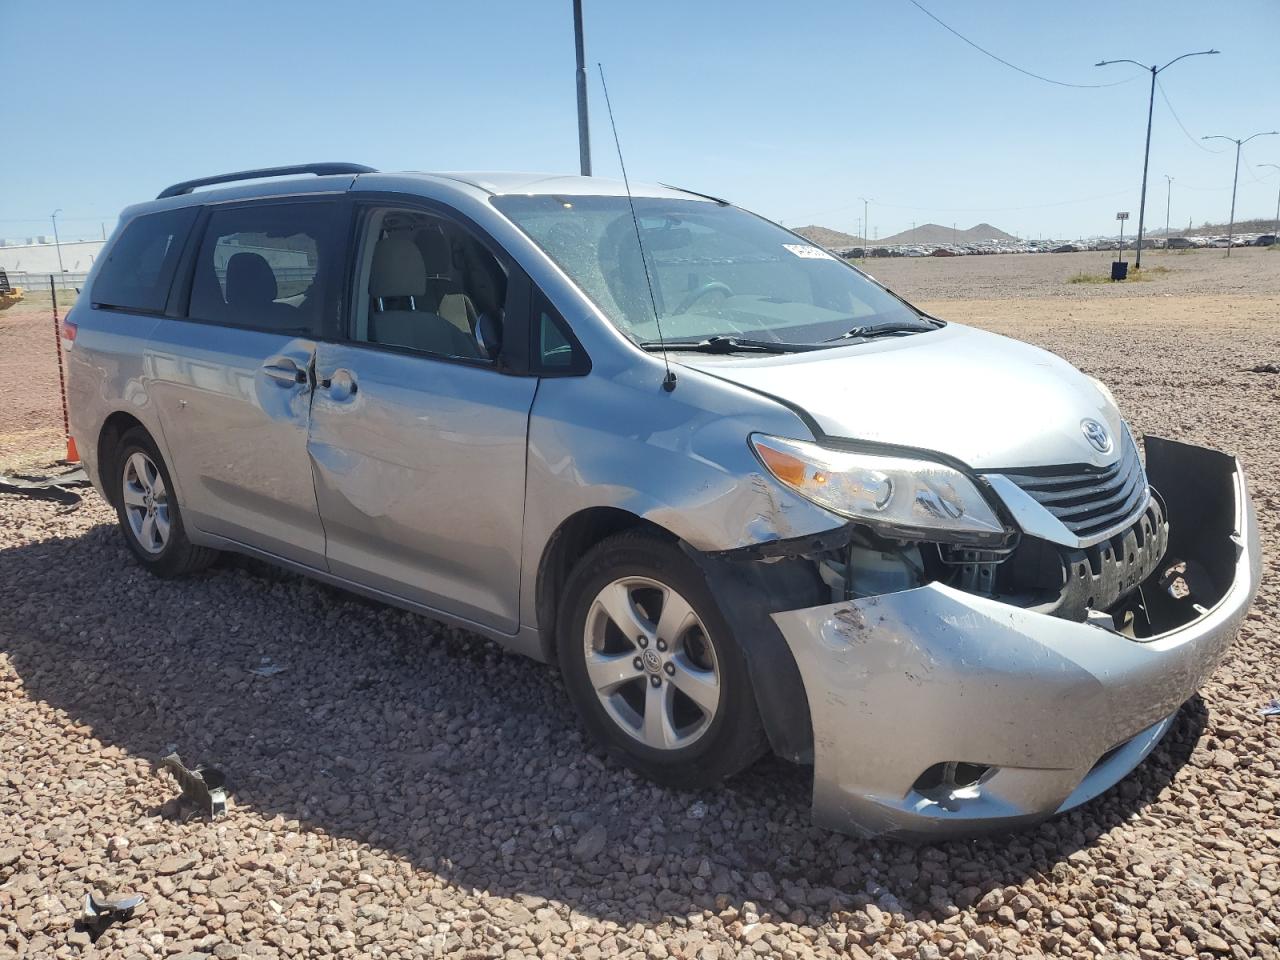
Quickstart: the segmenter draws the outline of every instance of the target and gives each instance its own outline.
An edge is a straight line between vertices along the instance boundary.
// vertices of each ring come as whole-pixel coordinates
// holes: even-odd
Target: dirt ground
[[[51,297],[44,293],[27,296],[16,304],[0,312],[0,471],[35,467],[65,454],[57,362],[57,352]],[[67,290],[68,297],[59,292],[59,315],[63,317],[75,298],[74,292]]]
[[[1280,254],[1239,250],[1229,262],[1215,253],[1169,258],[1173,273],[1122,287],[1066,284],[1083,254],[873,262],[872,272],[935,313],[1045,345],[1108,383],[1137,429],[1239,452],[1248,468],[1264,545],[1265,583],[1234,648],[1149,760],[1114,789],[1080,809],[1013,836],[922,846],[845,839],[809,825],[807,770],[768,759],[720,789],[691,795],[657,788],[612,765],[582,740],[556,674],[475,637],[247,562],[229,560],[191,580],[157,582],[132,564],[105,506],[92,495],[76,509],[0,496],[0,957],[617,957],[1012,957],[1280,957],[1279,722],[1258,712],[1279,691],[1280,375],[1249,370],[1280,361]],[[225,768],[233,786],[229,816],[213,822],[175,818],[172,783],[153,774],[151,763],[175,746],[186,760]],[[85,891],[93,886],[145,893],[145,908],[92,945],[71,926]],[[963,383],[938,389],[945,403]],[[6,339],[0,361],[21,349]]]

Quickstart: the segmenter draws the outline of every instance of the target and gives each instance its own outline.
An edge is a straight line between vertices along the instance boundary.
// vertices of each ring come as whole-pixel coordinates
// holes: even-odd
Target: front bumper
[[[1146,757],[1171,725],[1174,714],[1217,666],[1258,588],[1261,568],[1254,511],[1239,461],[1222,453],[1155,438],[1147,438],[1148,474],[1167,502],[1171,542],[1165,560],[1142,587],[1153,635],[1137,640],[1094,626],[1043,615],[936,584],[901,592],[772,615],[799,666],[808,700],[814,735],[814,821],[827,828],[852,834],[935,837],[1011,829],[1084,803],[1112,786]],[[977,783],[950,791],[920,786],[922,774],[936,765],[959,762],[991,768]],[[1158,584],[1161,572],[1180,559],[1196,572],[1196,593],[1179,602]]]

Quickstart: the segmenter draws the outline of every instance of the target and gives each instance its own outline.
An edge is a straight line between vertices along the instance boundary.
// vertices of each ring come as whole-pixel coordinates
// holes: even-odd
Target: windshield
[[[666,342],[697,342],[713,337],[747,338],[798,344],[815,344],[883,326],[924,331],[934,327],[918,313],[840,259],[772,223],[737,208],[701,201],[637,197],[634,201],[646,258],[642,260],[627,197],[510,195],[492,198],[496,207],[541,247],[618,328],[642,343],[659,339],[645,274],[646,260],[657,312]]]

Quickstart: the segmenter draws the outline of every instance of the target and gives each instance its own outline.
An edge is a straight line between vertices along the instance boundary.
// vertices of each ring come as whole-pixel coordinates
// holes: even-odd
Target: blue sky
[[[1134,66],[1092,67],[1098,59],[1130,57],[1150,64],[1213,45],[1222,55],[1185,60],[1160,76],[1165,91],[1189,133],[1239,136],[1280,127],[1275,69],[1280,7],[1274,0],[1055,3],[920,1],[939,18],[1007,60],[1048,77],[1074,83],[1131,82],[1103,89],[1071,89],[1033,80],[984,57],[903,0],[735,0],[585,0],[595,172],[615,176],[618,168],[594,64],[604,62],[630,175],[716,193],[794,227],[811,222],[856,231],[867,195],[873,230],[880,237],[929,221],[965,226],[985,220],[1017,234],[1067,236],[1113,232],[1115,210],[1130,209],[1136,225],[1148,81]],[[48,233],[48,214],[59,207],[65,236],[93,236],[129,202],[151,197],[170,182],[214,172],[310,160],[353,160],[385,169],[515,169],[577,172],[571,0],[507,2],[222,0],[218,4],[4,0],[0,63],[5,109],[21,116],[0,138],[0,237]],[[1235,146],[1192,141],[1181,131],[1157,90],[1148,207],[1149,226],[1164,226],[1166,173],[1173,177],[1172,223],[1226,220]],[[1273,213],[1280,173],[1254,164],[1280,162],[1280,135],[1246,145],[1240,175],[1239,216]]]

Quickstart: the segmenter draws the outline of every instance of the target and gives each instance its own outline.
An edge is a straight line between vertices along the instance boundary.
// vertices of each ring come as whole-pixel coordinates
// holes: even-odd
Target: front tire
[[[162,578],[182,576],[209,566],[217,556],[217,551],[192,544],[186,534],[180,509],[168,470],[153,440],[145,430],[136,427],[122,436],[113,461],[111,494],[126,544],[139,562],[151,572]]]
[[[656,782],[683,789],[711,786],[749,766],[764,752],[767,744],[752,692],[746,662],[698,567],[677,545],[647,532],[625,532],[602,541],[584,556],[566,582],[558,633],[558,657],[568,691],[587,731],[621,762]]]

